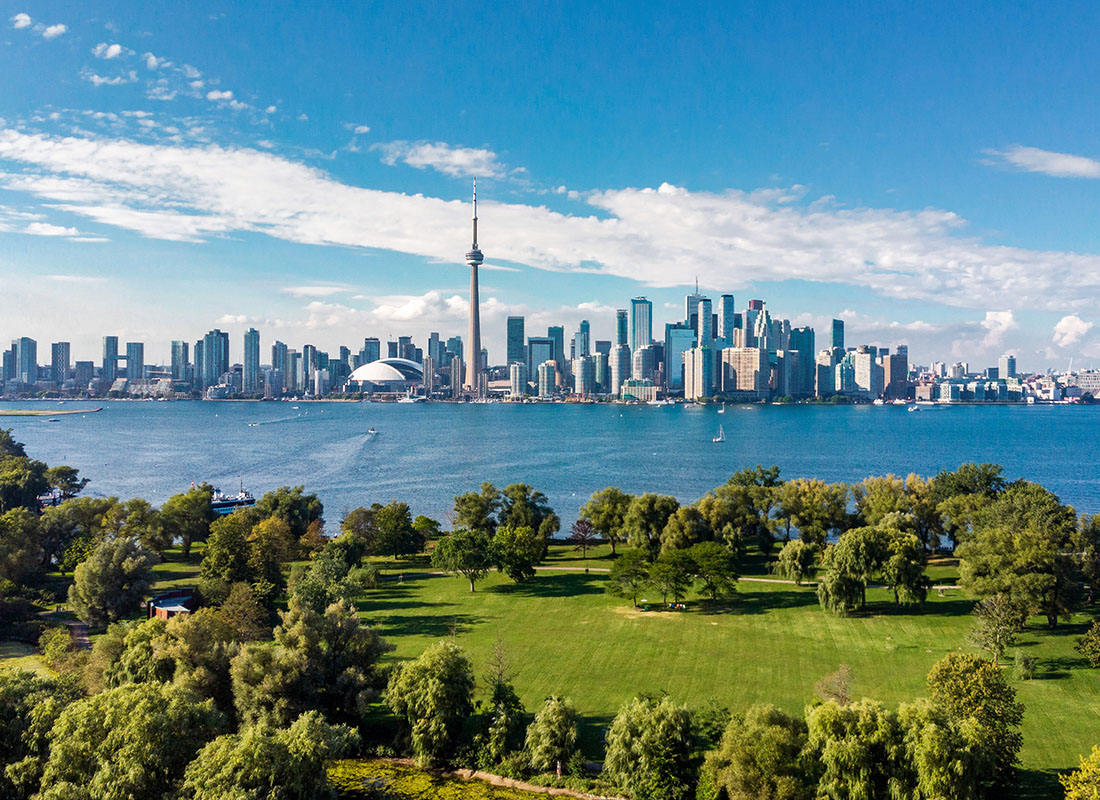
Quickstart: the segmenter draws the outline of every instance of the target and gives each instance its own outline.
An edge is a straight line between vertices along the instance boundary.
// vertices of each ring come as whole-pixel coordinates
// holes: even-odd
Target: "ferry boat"
[[[243,484],[238,493],[234,495],[228,495],[216,488],[211,497],[212,510],[219,516],[224,516],[242,508],[250,507],[256,505],[256,500],[250,492],[244,489]]]

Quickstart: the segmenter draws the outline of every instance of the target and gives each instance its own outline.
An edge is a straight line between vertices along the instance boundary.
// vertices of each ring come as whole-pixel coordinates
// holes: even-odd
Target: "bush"
[[[1035,677],[1038,662],[1035,657],[1018,653],[1015,657],[1014,662],[1014,675],[1017,680],[1029,680]]]
[[[1100,668],[1100,621],[1095,621],[1086,633],[1075,645],[1075,649],[1084,656],[1090,665],[1095,668]]]

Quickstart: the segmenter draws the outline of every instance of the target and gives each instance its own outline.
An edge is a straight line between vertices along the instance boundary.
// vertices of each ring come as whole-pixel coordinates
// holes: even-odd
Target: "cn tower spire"
[[[473,182],[473,215],[472,222],[473,240],[471,249],[466,255],[466,262],[471,269],[469,326],[466,347],[466,371],[463,388],[475,394],[480,392],[482,376],[484,366],[481,362],[481,342],[478,275],[478,267],[483,263],[483,255],[478,246],[477,235],[477,210],[476,177]]]

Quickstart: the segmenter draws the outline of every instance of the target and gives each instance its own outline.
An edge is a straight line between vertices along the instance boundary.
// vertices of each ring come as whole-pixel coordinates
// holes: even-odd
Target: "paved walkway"
[[[55,616],[56,612],[50,611],[39,612],[38,616],[43,619],[59,622],[67,626],[78,650],[90,650],[92,646],[88,634],[88,624],[79,621]]]

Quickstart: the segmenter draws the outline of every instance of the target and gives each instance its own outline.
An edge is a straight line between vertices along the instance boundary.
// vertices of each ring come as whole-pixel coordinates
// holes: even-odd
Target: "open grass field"
[[[44,675],[51,674],[49,670],[42,661],[36,649],[31,645],[14,641],[0,641],[0,669],[21,669],[35,672]]]
[[[727,606],[712,609],[692,599],[687,612],[634,611],[628,602],[604,594],[605,573],[542,571],[531,583],[518,585],[494,573],[471,595],[467,581],[452,577],[426,576],[424,561],[391,566],[391,574],[405,573],[403,582],[389,581],[360,598],[359,611],[397,647],[392,658],[412,658],[434,641],[451,636],[470,653],[480,673],[497,638],[504,642],[516,674],[515,684],[530,711],[552,692],[570,697],[584,716],[583,746],[598,751],[601,734],[621,704],[636,693],[669,693],[674,699],[695,707],[712,700],[736,710],[758,702],[772,702],[790,712],[799,712],[812,699],[815,682],[844,663],[853,670],[852,694],[873,697],[891,705],[925,695],[926,672],[947,652],[965,647],[972,603],[956,590],[935,593],[923,608],[893,609],[886,590],[869,591],[872,614],[841,619],[821,611],[813,589],[780,584],[740,582],[739,597]],[[1100,741],[1100,670],[1090,670],[1071,647],[1092,618],[1079,614],[1073,622],[1050,633],[1035,618],[1018,647],[1041,660],[1035,680],[1013,682],[1025,707],[1023,766],[1031,770],[1060,770],[1076,766],[1078,757]],[[547,565],[571,566],[575,555],[557,549]]]

